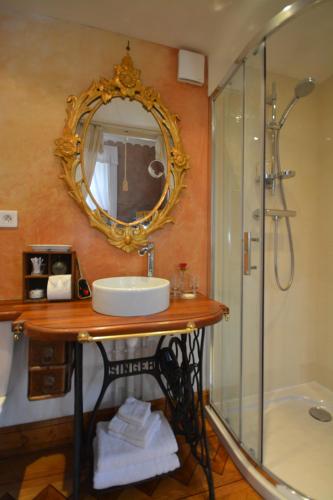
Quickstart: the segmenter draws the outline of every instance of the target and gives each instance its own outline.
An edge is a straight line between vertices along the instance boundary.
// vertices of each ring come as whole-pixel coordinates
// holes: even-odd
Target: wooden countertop
[[[223,315],[228,313],[228,308],[222,304],[199,294],[195,299],[172,299],[168,310],[152,315],[128,317],[108,316],[97,313],[93,311],[90,300],[55,303],[23,303],[19,301],[0,302],[0,321],[13,321],[13,325],[22,325],[27,336],[34,339],[44,340],[75,341],[79,333],[84,331],[95,337],[104,335],[117,336],[132,334],[137,337],[146,333],[160,331],[166,331],[186,328],[189,323],[194,323],[198,328],[216,323],[222,319]]]
[[[23,301],[19,300],[0,300],[0,321],[12,321],[18,318],[24,309],[26,305]]]

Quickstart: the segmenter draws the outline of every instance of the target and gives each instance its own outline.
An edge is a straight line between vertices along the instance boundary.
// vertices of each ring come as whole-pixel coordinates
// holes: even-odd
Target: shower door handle
[[[256,267],[258,266],[252,266],[252,242],[259,242],[259,238],[253,237],[252,238],[251,232],[247,231],[248,232],[244,232],[243,239],[243,269],[244,275],[251,275],[251,271],[258,268]]]

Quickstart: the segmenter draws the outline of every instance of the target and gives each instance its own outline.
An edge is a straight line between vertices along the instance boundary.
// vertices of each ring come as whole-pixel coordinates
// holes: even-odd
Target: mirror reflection
[[[78,96],[72,95],[67,98],[67,116],[62,136],[56,140],[55,154],[60,158],[64,173],[63,178],[71,195],[88,217],[92,227],[106,235],[109,243],[128,253],[146,245],[151,234],[168,224],[174,222],[171,212],[185,186],[184,177],[188,168],[188,157],[184,152],[178,124],[179,118],[164,105],[157,90],[143,85],[140,79],[140,70],[135,68],[128,49],[120,64],[115,65],[112,78],[93,81],[89,87]]]
[[[110,103],[100,106],[93,116],[89,124],[87,122],[88,118],[84,117],[80,124],[84,131],[84,144],[82,166],[88,192],[84,194],[86,202],[93,211],[98,205],[111,218],[126,223],[134,222],[148,215],[159,202],[164,192],[168,176],[167,156],[163,136],[157,121],[139,102],[120,98],[113,98]]]

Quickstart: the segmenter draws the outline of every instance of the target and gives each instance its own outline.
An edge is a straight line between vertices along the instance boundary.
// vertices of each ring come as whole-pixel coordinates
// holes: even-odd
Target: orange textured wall
[[[53,154],[55,139],[61,135],[65,117],[65,102],[68,94],[77,94],[88,87],[92,80],[102,76],[112,77],[113,65],[121,61],[128,38],[109,32],[46,18],[5,15],[0,18],[0,209],[16,209],[19,213],[19,227],[15,229],[0,229],[0,247],[1,267],[0,300],[21,298],[22,253],[28,243],[71,243],[79,256],[87,278],[91,281],[98,278],[113,275],[146,274],[146,260],[133,253],[129,255],[109,245],[104,236],[89,226],[88,220],[68,195],[64,183],[58,178],[61,172],[59,163]],[[135,65],[142,70],[142,82],[159,90],[166,105],[182,119],[180,123],[185,150],[191,159],[186,181],[187,187],[173,213],[176,222],[151,236],[156,245],[156,275],[170,278],[178,262],[187,260],[193,273],[199,275],[201,291],[207,292],[208,264],[208,104],[207,89],[176,82],[178,50],[143,41],[132,40],[132,55]]]

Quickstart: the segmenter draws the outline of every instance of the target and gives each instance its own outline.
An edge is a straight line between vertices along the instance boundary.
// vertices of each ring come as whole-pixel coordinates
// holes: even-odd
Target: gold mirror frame
[[[71,95],[67,99],[66,119],[62,137],[56,140],[56,156],[60,157],[63,170],[61,177],[68,186],[70,195],[87,215],[91,226],[105,234],[109,243],[129,253],[147,244],[148,238],[151,233],[161,228],[167,223],[175,221],[170,215],[171,210],[178,201],[180,193],[185,186],[183,182],[185,173],[188,168],[188,156],[184,153],[178,125],[178,116],[170,112],[161,101],[160,95],[154,88],[143,86],[140,79],[140,71],[134,67],[132,59],[127,48],[127,53],[122,60],[121,64],[114,66],[114,74],[111,80],[104,78],[92,83],[89,88],[78,96]],[[83,186],[90,193],[84,173],[83,165],[84,133],[82,137],[77,133],[79,122],[84,115],[88,117],[84,127],[85,131],[98,108],[108,103],[115,97],[139,101],[147,111],[151,113],[159,125],[164,139],[168,164],[166,186],[158,203],[145,217],[129,223],[120,221],[109,216],[112,222],[108,225],[105,221],[106,214],[102,208],[97,205],[95,210],[91,210],[86,201],[82,191]],[[76,180],[77,168],[81,168],[82,176],[81,180]],[[168,193],[169,197],[164,206],[160,208]],[[172,190],[169,189],[171,176],[173,180]]]

